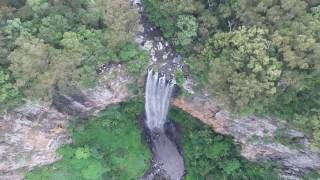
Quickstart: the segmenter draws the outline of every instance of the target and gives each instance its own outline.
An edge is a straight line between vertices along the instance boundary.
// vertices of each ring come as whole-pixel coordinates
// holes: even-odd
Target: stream
[[[175,124],[168,121],[167,116],[173,87],[175,86],[174,81],[170,81],[166,79],[164,75],[159,77],[159,74],[150,70],[148,73],[145,91],[145,118],[144,120],[147,133],[145,133],[149,138],[149,145],[153,153],[153,170],[146,175],[145,179],[147,180],[156,179],[156,177],[161,177],[166,179],[170,179],[177,180],[182,179],[184,172],[184,161],[178,146],[178,138],[173,138],[180,136],[176,130]]]
[[[144,124],[146,133],[149,144],[153,154],[152,165],[151,170],[144,175],[143,180],[163,179],[174,180],[179,180],[183,179],[185,172],[184,161],[181,148],[179,145],[179,133],[176,129],[176,125],[167,119],[167,114],[169,107],[172,90],[174,86],[174,72],[182,63],[182,58],[175,52],[170,43],[166,42],[162,36],[161,31],[152,25],[144,13],[142,2],[137,0],[133,0],[132,2],[135,7],[138,8],[141,15],[141,24],[143,25],[144,31],[136,34],[136,41],[140,47],[149,51],[151,58],[151,63],[150,67],[156,71],[155,73],[150,70],[146,81],[145,115]]]

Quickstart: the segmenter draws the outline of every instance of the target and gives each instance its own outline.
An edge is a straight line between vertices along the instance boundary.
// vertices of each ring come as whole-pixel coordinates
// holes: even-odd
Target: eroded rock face
[[[274,120],[270,118],[249,117],[241,118],[232,117],[229,113],[225,111],[214,102],[206,97],[200,97],[199,95],[195,95],[187,99],[179,98],[174,100],[173,104],[177,107],[189,113],[193,116],[199,119],[213,128],[215,132],[233,136],[236,141],[241,144],[241,154],[249,160],[257,160],[262,159],[275,160],[282,163],[282,176],[286,179],[300,179],[301,176],[311,170],[320,170],[320,154],[311,151],[309,147],[309,140],[300,132],[292,130],[288,130],[287,134],[294,138],[299,138],[302,143],[300,148],[292,148],[275,141],[276,131],[278,126]]]
[[[68,95],[64,94],[56,94],[53,99],[53,106],[61,112],[74,116],[88,115],[88,113],[95,113],[91,111],[97,112],[102,109],[104,109],[107,105],[122,102],[129,97],[129,92],[127,86],[133,80],[123,69],[120,64],[105,70],[100,75],[99,84],[94,88],[82,90],[77,90],[69,93]]]
[[[127,100],[129,93],[127,89],[127,84],[131,82],[131,78],[121,72],[121,67],[116,67],[105,72],[101,78],[98,86],[92,89],[80,90],[68,96],[64,95],[59,95],[55,101],[56,106],[42,102],[33,102],[29,101],[17,108],[11,113],[0,118],[0,180],[16,180],[23,179],[27,171],[37,166],[41,166],[55,162],[60,158],[56,151],[60,146],[73,142],[67,130],[68,120],[71,116],[89,112],[94,113],[106,107],[107,105],[121,102]]]
[[[0,119],[0,175],[1,179],[6,179],[11,180],[22,179],[25,171],[26,171],[32,167],[51,163],[59,159],[55,151],[60,145],[72,142],[66,129],[67,125],[66,116],[51,108],[46,104],[27,102],[26,104],[16,109],[14,113],[8,114]]]

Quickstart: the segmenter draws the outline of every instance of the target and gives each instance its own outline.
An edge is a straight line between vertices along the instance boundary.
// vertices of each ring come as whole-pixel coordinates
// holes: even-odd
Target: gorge
[[[186,72],[185,82],[179,85],[180,90],[188,92],[187,96],[183,95],[171,97],[174,86],[175,73],[176,69],[183,69],[185,65],[181,56],[177,53],[171,42],[166,41],[160,29],[152,24],[145,13],[143,7],[143,1],[131,0],[130,2],[140,12],[139,21],[140,31],[135,33],[134,39],[137,45],[148,53],[148,68],[155,70],[144,71],[136,77],[129,73],[126,67],[126,60],[118,62],[119,57],[126,58],[138,53],[134,51],[115,53],[120,57],[104,53],[102,59],[104,63],[97,71],[99,75],[97,85],[89,88],[82,88],[67,92],[62,91],[54,94],[52,103],[40,100],[29,99],[8,113],[0,117],[0,179],[7,180],[21,180],[26,178],[31,180],[50,179],[65,177],[72,179],[102,179],[111,178],[120,179],[141,178],[147,180],[167,178],[177,180],[187,177],[192,180],[203,177],[208,173],[208,178],[212,178],[211,173],[218,179],[222,177],[238,177],[245,172],[253,176],[261,169],[254,169],[260,166],[260,162],[270,161],[277,162],[277,166],[266,168],[275,174],[279,174],[283,179],[294,180],[299,180],[309,173],[320,169],[320,154],[310,149],[311,138],[303,132],[293,129],[284,121],[280,122],[271,117],[260,117],[256,116],[240,117],[232,113],[217,101],[211,98],[205,90],[193,89],[195,82]],[[72,33],[67,33],[65,43],[78,42],[78,37]],[[290,144],[278,140],[280,129],[282,134],[295,142]],[[117,61],[104,62],[111,57]],[[170,100],[174,106],[169,111]],[[230,176],[231,172],[236,172],[234,176]],[[107,50],[103,46],[102,53]],[[145,96],[145,101],[140,100]],[[92,37],[86,30],[83,34],[87,33]],[[97,44],[90,42],[86,44]],[[141,119],[143,125],[139,124]]]

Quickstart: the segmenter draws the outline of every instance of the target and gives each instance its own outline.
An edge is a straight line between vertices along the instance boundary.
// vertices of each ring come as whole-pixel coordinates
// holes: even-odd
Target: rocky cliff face
[[[42,166],[56,161],[60,158],[56,152],[59,147],[64,144],[71,143],[72,141],[67,130],[69,116],[82,115],[89,113],[93,113],[101,109],[110,104],[118,103],[126,100],[129,96],[127,88],[127,84],[131,82],[131,78],[121,72],[121,67],[114,67],[102,75],[98,86],[92,89],[78,91],[69,95],[56,95],[53,105],[47,103],[27,101],[25,104],[18,107],[11,113],[0,118],[0,180],[17,180],[22,179],[27,171],[37,166]],[[117,77],[112,80],[111,77]]]
[[[309,140],[305,137],[303,133],[293,130],[287,129],[282,131],[290,138],[296,139],[299,146],[298,148],[289,147],[276,141],[277,130],[279,126],[273,119],[269,118],[249,117],[239,118],[232,116],[217,105],[217,103],[206,97],[202,97],[198,95],[194,95],[193,97],[175,99],[173,104],[212,127],[214,131],[223,134],[232,136],[241,146],[241,154],[249,160],[259,160],[264,159],[276,161],[282,164],[281,170],[283,179],[300,179],[301,176],[311,170],[320,170],[320,154],[312,152],[309,147]]]

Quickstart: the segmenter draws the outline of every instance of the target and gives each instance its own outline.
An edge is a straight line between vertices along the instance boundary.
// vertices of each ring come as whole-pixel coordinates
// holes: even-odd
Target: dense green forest
[[[184,58],[187,64],[186,73],[190,72],[197,85],[198,89],[206,89],[212,97],[216,98],[232,111],[245,115],[255,114],[276,116],[288,120],[293,127],[303,130],[313,138],[313,149],[319,149],[320,145],[320,2],[315,0],[178,0],[145,0],[146,13],[151,21],[159,27],[165,37],[170,41]]]
[[[146,12],[150,20],[162,30],[164,37],[171,41],[177,50],[185,59],[192,77],[197,83],[199,89],[205,88],[213,97],[217,98],[233,111],[246,115],[255,113],[280,117],[288,120],[292,126],[303,130],[313,137],[313,148],[318,149],[320,142],[320,71],[320,3],[316,0],[233,0],[229,1],[205,0],[164,0],[145,0]],[[139,15],[126,0],[113,1],[108,0],[2,0],[0,4],[0,103],[1,112],[20,102],[26,97],[50,101],[55,91],[66,91],[75,87],[90,87],[94,85],[98,77],[95,69],[108,62],[124,64],[130,73],[139,74],[144,71],[149,59],[148,53],[139,49],[133,41],[133,32],[139,30]]]
[[[144,104],[140,101],[131,101],[124,104],[111,106],[101,112],[97,118],[82,120],[82,123],[77,120],[74,126],[70,127],[74,143],[63,147],[58,150],[63,159],[51,165],[34,170],[29,173],[26,178],[28,180],[90,180],[117,180],[121,179],[126,180],[135,180],[143,176],[145,172],[149,169],[151,161],[151,153],[147,145],[143,141],[141,137],[141,129],[139,125],[138,115],[143,111]]]
[[[67,91],[71,88],[78,87],[93,87],[97,80],[97,74],[96,69],[109,62],[124,64],[128,72],[135,74],[139,74],[144,72],[149,59],[148,53],[138,48],[133,41],[133,33],[139,30],[139,13],[133,8],[132,8],[127,0],[98,0],[94,1],[88,0],[2,0],[0,3],[0,93],[0,110],[6,109],[18,103],[25,97],[50,101],[55,91]]]
[[[28,173],[26,180],[51,180],[62,179],[66,180],[107,179],[123,180],[138,179],[150,168],[151,159],[151,155],[150,151],[142,137],[141,127],[139,127],[139,114],[143,111],[144,105],[142,100],[133,100],[119,105],[111,106],[101,112],[97,118],[83,119],[76,120],[74,125],[70,127],[74,143],[63,147],[58,151],[63,158],[54,164],[36,169]],[[233,142],[232,138],[216,134],[210,128],[191,116],[177,109],[173,109],[170,114],[170,117],[176,119],[179,124],[183,134],[182,143],[184,151],[187,171],[186,179],[194,180],[207,179],[269,179],[277,179],[276,173],[272,170],[272,166],[262,163],[253,163],[240,156],[239,149]]]
[[[187,76],[193,80],[197,92],[205,91],[235,114],[270,116],[288,121],[290,126],[303,131],[312,139],[312,149],[319,152],[320,146],[320,0],[144,0],[145,12],[150,21],[160,29],[163,35],[183,58],[185,65],[182,71],[178,70],[177,78],[178,85],[183,84],[183,78]],[[67,93],[75,88],[89,88],[95,86],[99,78],[98,68],[108,63],[116,65],[120,64],[132,77],[142,77],[149,62],[149,52],[138,47],[134,40],[134,33],[141,29],[140,14],[130,4],[128,0],[0,0],[0,115],[27,99],[51,102],[55,93]],[[53,164],[33,170],[25,177],[29,180],[52,179],[139,179],[150,167],[151,152],[143,140],[138,121],[138,115],[143,112],[143,101],[135,100],[109,107],[97,116],[89,119],[77,119],[70,129],[74,142],[59,149],[62,160]],[[233,143],[232,138],[216,134],[211,129],[179,110],[173,109],[170,116],[178,123],[182,133],[182,144],[187,172],[186,179],[278,179],[272,165],[258,162],[249,162],[239,155],[239,147]],[[139,85],[132,84],[130,89],[140,93]],[[319,174],[310,174],[311,179]]]
[[[178,109],[172,109],[169,116],[177,122],[180,126],[182,137],[182,144],[185,157],[185,162],[187,173],[186,180],[200,180],[204,179],[209,180],[216,180],[214,179],[224,180],[231,179],[246,180],[250,179],[255,180],[278,180],[279,178],[273,166],[266,162],[251,162],[240,156],[240,147],[235,145],[232,138],[214,133],[210,127],[200,122],[199,120],[192,117],[186,113]]]

